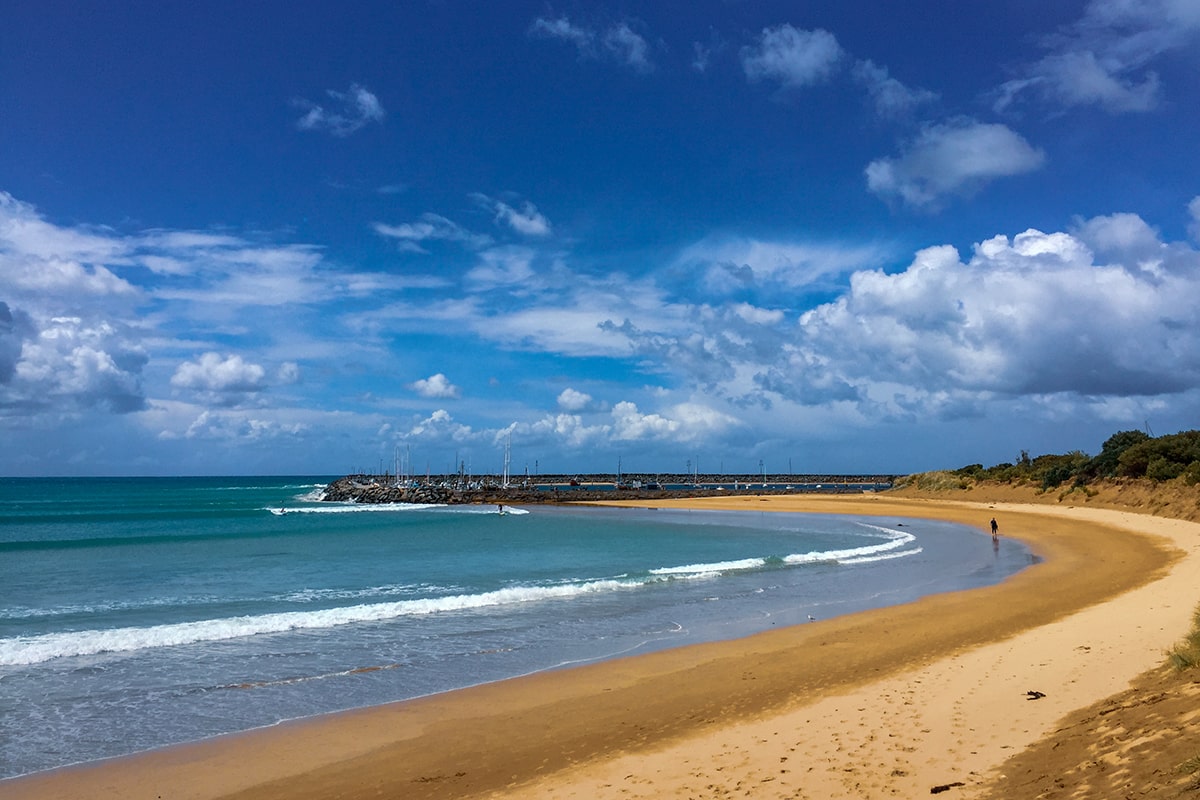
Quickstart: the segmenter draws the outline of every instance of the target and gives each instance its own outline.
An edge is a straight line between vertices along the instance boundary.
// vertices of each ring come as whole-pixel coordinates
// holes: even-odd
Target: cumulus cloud
[[[778,82],[783,89],[797,89],[823,82],[835,72],[844,54],[834,35],[822,29],[808,30],[798,29],[787,23],[773,28],[764,28],[755,45],[744,47],[741,52],[741,61],[744,73],[750,82],[769,81]]]
[[[88,321],[78,317],[55,317],[40,322],[36,335],[26,340],[12,371],[12,378],[5,387],[0,404],[19,414],[58,408],[98,408],[117,413],[126,413],[140,410],[146,405],[141,383],[141,372],[148,359],[144,350],[130,339],[129,333],[117,325],[100,321]]]
[[[855,79],[866,88],[877,114],[886,119],[903,119],[909,117],[919,107],[933,102],[938,99],[938,94],[926,89],[909,87],[889,75],[887,68],[876,64],[870,60],[856,62],[853,72]]]
[[[1200,195],[1191,200],[1188,207],[1190,218],[1188,229],[1193,241],[1200,244]]]
[[[616,404],[612,411],[614,437],[618,440],[634,440],[650,438],[667,438],[679,430],[680,424],[677,420],[668,419],[658,414],[642,414],[636,404],[628,401],[623,401]]]
[[[1041,168],[1046,155],[1005,125],[979,122],[971,119],[959,119],[947,123],[926,125],[914,140],[903,147],[900,157],[879,159],[870,163],[865,170],[868,188],[884,199],[898,199],[909,207],[935,209],[947,196],[967,194],[998,178],[1022,174]]]
[[[239,402],[245,395],[263,391],[266,387],[266,370],[260,365],[246,361],[239,355],[222,356],[215,352],[205,352],[197,360],[184,362],[177,367],[170,380],[171,387],[199,393],[222,403],[233,404]]]
[[[428,417],[415,423],[408,432],[407,436],[416,440],[435,441],[467,442],[477,437],[470,426],[456,422],[450,414],[445,409],[438,409]]]
[[[408,384],[408,388],[425,398],[441,398],[445,399],[458,398],[461,393],[460,389],[449,381],[447,377],[440,372],[427,378],[418,380]]]
[[[271,419],[265,419],[238,411],[226,411],[204,410],[197,415],[187,428],[183,435],[185,439],[258,441],[303,434],[308,427],[300,423],[286,423]],[[177,438],[177,434],[166,431],[159,438],[168,439]]]
[[[611,426],[603,424],[587,425],[579,414],[571,413],[546,414],[532,422],[517,422],[498,433],[494,440],[498,440],[501,434],[517,438],[524,445],[537,445],[561,447],[577,449],[606,443],[611,432]]]
[[[129,265],[134,247],[129,242],[102,229],[68,228],[49,223],[31,206],[0,191],[0,315],[0,413],[18,415],[92,408],[118,413],[140,410],[145,404],[140,374],[148,359],[135,326],[129,320],[146,295],[103,263]]]
[[[667,415],[656,413],[642,413],[634,402],[622,401],[614,406],[612,412],[612,437],[618,441],[657,440],[674,441],[684,443],[704,439],[709,436],[718,434],[738,424],[736,419],[709,406],[696,403],[686,403],[664,410]]]
[[[569,387],[563,390],[558,396],[557,403],[562,410],[570,412],[578,412],[583,411],[589,408],[593,405],[594,401],[591,395],[579,391]]]
[[[1079,235],[1030,230],[1012,237],[998,236],[978,244],[971,258],[964,262],[952,246],[922,249],[907,270],[890,276],[880,271],[857,272],[846,295],[802,315],[792,364],[777,375],[791,380],[795,395],[841,385],[841,395],[871,397],[886,404],[907,403],[910,408],[980,401],[987,398],[1069,394],[1080,397],[1151,396],[1174,393],[1196,385],[1200,375],[1200,253],[1191,248],[1159,243],[1169,262],[1147,263],[1141,235],[1129,240],[1130,220],[1120,215],[1088,221]],[[1108,243],[1109,257],[1099,261],[1082,236]]]
[[[1156,108],[1160,101],[1160,79],[1150,65],[1160,56],[1193,43],[1200,32],[1200,7],[1192,0],[1092,0],[1078,21],[1043,41],[1044,57],[1021,68],[1020,75],[1002,85],[997,92],[996,109],[1002,111],[1024,96],[1030,95],[1055,107],[1095,106],[1111,113],[1144,112]]]
[[[642,35],[636,32],[628,21],[617,22],[602,29],[573,23],[569,18],[564,16],[555,18],[539,17],[531,24],[529,35],[533,37],[563,41],[575,47],[581,58],[596,60],[607,60],[643,73],[652,71],[655,67],[649,53],[649,44]]]
[[[741,302],[686,306],[678,312],[684,326],[665,316],[608,321],[600,327],[611,342],[623,341],[644,368],[668,373],[721,410],[800,406],[838,412],[847,425],[889,418],[963,417],[981,413],[991,403],[1037,405],[1037,398],[1066,397],[1062,402],[1116,409],[1115,398],[1134,397],[1147,402],[1200,384],[1200,251],[1184,242],[1167,242],[1137,215],[1124,213],[1077,221],[1070,231],[1048,233],[1035,230],[983,240],[966,260],[951,245],[921,249],[906,269],[896,272],[870,268],[853,271],[839,296],[796,317],[781,309]],[[658,409],[646,414],[627,403],[614,407],[611,438],[684,440],[690,429],[679,410]]]
[[[293,101],[293,105],[303,109],[304,113],[296,123],[298,129],[326,132],[339,137],[349,136],[372,122],[382,122],[386,115],[382,105],[374,94],[359,84],[352,84],[347,92],[327,90],[326,94],[332,102],[334,108],[329,108],[302,98]]]

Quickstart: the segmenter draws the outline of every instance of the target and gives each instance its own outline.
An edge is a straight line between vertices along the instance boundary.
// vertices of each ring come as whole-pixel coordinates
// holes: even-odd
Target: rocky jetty
[[[393,476],[374,476],[359,474],[338,478],[326,487],[322,499],[326,501],[377,504],[401,503],[451,505],[465,504],[526,505],[592,501],[716,496],[734,494],[856,493],[891,488],[894,475],[847,476],[768,476],[765,482],[761,476],[703,476],[702,482],[682,483],[683,476],[670,476],[665,482],[650,476],[628,476],[620,482],[613,475],[570,478],[563,476],[540,476],[538,481],[522,480],[520,484],[506,487],[490,481],[464,482],[451,475],[417,480],[400,481]]]

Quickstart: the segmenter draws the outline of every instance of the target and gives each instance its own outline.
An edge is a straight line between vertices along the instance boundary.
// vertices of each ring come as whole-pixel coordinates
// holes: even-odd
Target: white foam
[[[314,611],[276,613],[140,627],[79,631],[0,639],[0,666],[29,665],[61,657],[91,655],[110,652],[129,652],[143,649],[174,646],[298,630],[326,628],[356,623],[378,622],[402,617],[516,604],[552,599],[563,599],[641,586],[648,581],[621,581],[609,579],[554,586],[530,587],[521,586],[481,593],[360,605]]]
[[[658,568],[650,571],[653,575],[706,575],[761,568],[766,565],[766,558],[748,558],[738,560],[709,563],[702,563],[682,566]]]
[[[368,504],[349,502],[331,502],[318,505],[267,507],[262,509],[278,516],[295,513],[310,514],[329,514],[371,512],[388,512],[393,513],[436,509],[466,514],[481,514],[500,515],[495,506],[406,503]],[[529,513],[528,509],[506,506],[502,515],[525,515]],[[319,502],[321,498],[312,496],[300,496],[295,500],[305,502]]]
[[[845,565],[857,563],[866,563],[861,559],[874,557],[880,554],[898,550],[914,542],[916,537],[909,533],[866,523],[858,522],[859,525],[879,532],[885,540],[878,544],[840,550],[824,551],[787,555],[783,562],[790,564],[819,563],[837,563]]]
[[[402,503],[380,504],[330,503],[322,506],[272,507],[266,507],[262,509],[276,515],[297,514],[330,514],[372,512],[409,512],[443,507],[438,504],[418,504]]]
[[[918,547],[911,550],[906,550],[894,553],[885,553],[872,556],[865,556],[842,560],[838,562],[843,565],[852,565],[870,563],[901,558],[917,555],[923,552],[923,548]]]

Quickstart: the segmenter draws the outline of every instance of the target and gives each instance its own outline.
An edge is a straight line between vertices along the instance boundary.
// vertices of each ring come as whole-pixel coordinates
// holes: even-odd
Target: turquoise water
[[[0,778],[267,725],[286,719],[408,698],[542,670],[752,632],[914,599],[925,594],[994,582],[1030,563],[1030,555],[1014,542],[995,547],[980,531],[933,521],[746,512],[665,511],[534,506],[499,515],[494,507],[357,506],[317,502],[327,478],[0,479]]]

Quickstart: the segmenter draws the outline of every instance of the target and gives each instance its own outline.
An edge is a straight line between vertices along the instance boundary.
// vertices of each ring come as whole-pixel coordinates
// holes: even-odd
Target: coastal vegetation
[[[1200,484],[1200,431],[1193,430],[1157,437],[1135,430],[1116,432],[1103,443],[1100,453],[1091,457],[1079,450],[1064,454],[1049,454],[1030,458],[1027,451],[1022,451],[1016,463],[1004,463],[985,468],[980,464],[973,464],[954,471],[954,475],[962,479],[989,480],[1006,483],[1018,482],[1039,484],[1044,489],[1055,488],[1066,483],[1082,487],[1095,480],[1123,478],[1136,479],[1144,478],[1158,482],[1182,478],[1187,485]]]
[[[1200,665],[1200,607],[1197,607],[1193,617],[1193,627],[1184,640],[1174,646],[1168,654],[1170,662],[1177,670],[1182,671],[1192,669]]]
[[[896,480],[894,492],[904,494],[956,494],[968,492],[973,500],[1079,503],[1103,507],[1123,507],[1163,516],[1200,521],[1200,431],[1192,430],[1156,437],[1137,430],[1116,432],[1103,443],[1099,453],[1093,456],[1079,450],[1063,454],[1048,454],[1032,457],[1024,450],[1015,461],[986,466],[973,464],[956,469],[913,474]]]

